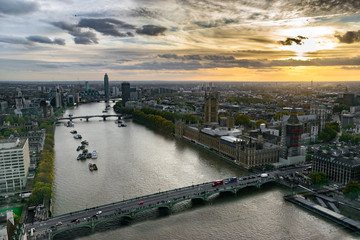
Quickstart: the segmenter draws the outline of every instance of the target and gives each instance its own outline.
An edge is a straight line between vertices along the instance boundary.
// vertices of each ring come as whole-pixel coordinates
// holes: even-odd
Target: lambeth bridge
[[[120,120],[122,116],[121,114],[104,114],[100,115],[95,115],[77,116],[69,115],[69,117],[64,117],[56,118],[56,122],[58,122],[62,120],[67,120],[71,121],[75,119],[86,119],[86,121],[89,121],[90,118],[102,118],[105,122],[108,117],[117,117],[119,121]]]
[[[53,217],[45,220],[31,223],[24,226],[24,233],[30,239],[59,239],[70,238],[90,234],[96,231],[103,231],[120,225],[124,223],[129,224],[140,213],[154,209],[164,210],[170,212],[174,205],[184,201],[206,201],[210,198],[223,193],[237,194],[242,189],[252,187],[259,188],[263,185],[273,182],[282,183],[278,176],[293,174],[297,171],[302,171],[305,167],[298,167],[283,171],[275,171],[271,172],[266,176],[259,174],[226,179],[217,182],[218,185],[214,185],[214,182],[209,182],[166,191],[113,203]]]

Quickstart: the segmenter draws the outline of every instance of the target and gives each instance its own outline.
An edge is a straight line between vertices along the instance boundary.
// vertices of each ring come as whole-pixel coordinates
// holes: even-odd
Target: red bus
[[[212,186],[214,187],[215,186],[219,185],[223,185],[223,180],[218,180],[214,181]]]

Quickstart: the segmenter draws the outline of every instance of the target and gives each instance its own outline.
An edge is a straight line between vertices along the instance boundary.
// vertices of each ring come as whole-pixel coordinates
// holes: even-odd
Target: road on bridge
[[[103,218],[119,214],[123,215],[130,214],[134,211],[142,209],[161,206],[161,204],[164,204],[181,199],[186,199],[193,198],[200,195],[208,194],[209,195],[229,189],[237,188],[251,184],[260,183],[265,180],[275,180],[279,175],[284,176],[293,174],[297,171],[302,171],[306,168],[302,166],[294,168],[269,172],[268,177],[261,177],[261,174],[251,175],[238,177],[236,182],[229,182],[228,178],[224,179],[222,185],[213,186],[213,182],[209,182],[205,183],[153,194],[123,201],[96,207],[53,217],[43,221],[39,221],[28,224],[25,225],[25,233],[29,233],[32,228],[34,228],[37,239],[41,239],[41,237],[48,238],[47,236],[51,231],[66,228],[80,223],[89,222],[95,219]]]

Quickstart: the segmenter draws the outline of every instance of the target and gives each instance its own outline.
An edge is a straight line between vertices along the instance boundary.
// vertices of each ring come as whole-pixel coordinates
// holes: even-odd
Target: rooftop
[[[241,134],[241,130],[232,128],[232,129],[229,130],[228,128],[214,128],[216,129],[208,128],[204,128],[200,131],[202,132],[212,136],[237,136]]]
[[[23,148],[24,145],[27,140],[28,139],[7,139],[5,140],[0,140],[0,150],[7,150],[14,149]]]

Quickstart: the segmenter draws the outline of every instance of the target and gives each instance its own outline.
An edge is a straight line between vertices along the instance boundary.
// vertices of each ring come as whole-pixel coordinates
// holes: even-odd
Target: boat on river
[[[93,164],[93,170],[97,171],[98,169],[96,164]]]
[[[70,121],[68,121],[65,125],[65,126],[70,127],[74,127],[74,123]]]
[[[77,139],[81,139],[83,137],[79,134],[77,134],[73,136],[75,137],[73,138]]]
[[[89,165],[89,170],[92,171],[94,170],[93,164],[92,163],[89,163],[88,167]]]
[[[124,122],[120,121],[118,121],[118,127],[126,127],[127,126]]]
[[[92,154],[91,158],[94,159],[96,159],[98,156],[98,154],[96,150],[92,151],[91,155]]]
[[[86,153],[85,155],[83,154],[79,154],[77,158],[77,160],[86,160]]]

